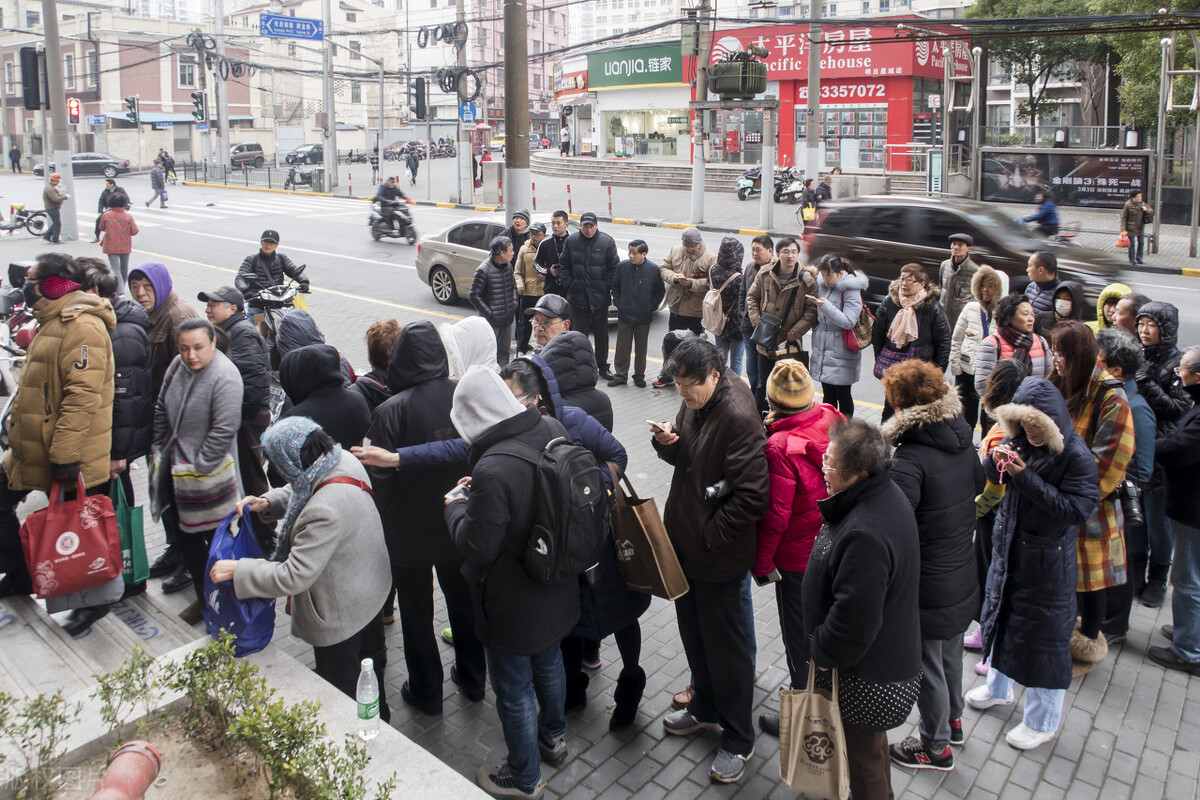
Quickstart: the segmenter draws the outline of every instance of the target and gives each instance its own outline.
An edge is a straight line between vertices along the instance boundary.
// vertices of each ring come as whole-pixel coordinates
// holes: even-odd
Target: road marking
[[[324,251],[315,250],[306,248],[290,246],[284,249],[290,251],[305,252],[341,260],[350,260],[376,266],[387,266],[416,271],[415,265],[410,264],[396,263],[385,260],[369,259]],[[220,239],[244,244],[250,247],[257,247],[261,243],[257,240],[247,240],[234,237],[196,231],[183,228],[175,228],[171,227],[167,230],[194,235]]]
[[[1175,286],[1137,281],[1137,286],[1143,286],[1183,291],[1190,291],[1195,292],[1200,291],[1200,288],[1196,288],[1184,286]],[[1197,276],[1200,276],[1200,270],[1197,270]]]

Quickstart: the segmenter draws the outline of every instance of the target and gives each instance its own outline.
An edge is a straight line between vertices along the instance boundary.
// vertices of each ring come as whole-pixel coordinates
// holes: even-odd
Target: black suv
[[[298,147],[289,153],[285,159],[287,164],[321,164],[323,161],[323,144],[311,144]]]
[[[806,224],[803,237],[808,245],[808,262],[813,263],[829,252],[847,257],[870,277],[869,299],[881,300],[906,263],[919,263],[936,283],[942,262],[949,257],[949,235],[963,232],[973,237],[972,259],[979,264],[985,264],[1009,274],[1011,291],[1021,291],[1029,283],[1025,272],[1030,254],[1038,250],[1049,250],[1057,255],[1060,278],[1082,282],[1088,304],[1084,316],[1093,316],[1100,291],[1107,285],[1120,279],[1121,262],[1102,253],[1078,245],[1036,239],[1022,226],[989,205],[973,201],[899,196],[869,196],[821,205],[817,220]]]

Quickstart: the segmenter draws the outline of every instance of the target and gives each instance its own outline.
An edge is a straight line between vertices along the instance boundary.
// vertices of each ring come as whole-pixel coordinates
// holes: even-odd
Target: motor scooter
[[[384,237],[406,239],[410,245],[415,244],[418,238],[418,233],[413,224],[412,215],[407,204],[394,200],[382,201],[376,198],[372,203],[372,208],[368,223],[373,237],[377,241]],[[390,226],[386,220],[381,203],[386,203],[392,210],[392,218]]]

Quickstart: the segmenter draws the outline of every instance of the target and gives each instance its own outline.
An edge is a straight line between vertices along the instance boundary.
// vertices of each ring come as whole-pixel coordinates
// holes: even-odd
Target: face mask
[[[1065,317],[1070,315],[1072,311],[1073,305],[1072,301],[1067,299],[1058,299],[1053,302],[1057,315]]]
[[[42,297],[37,286],[33,283],[25,282],[22,287],[22,293],[24,300],[26,306],[32,308]]]

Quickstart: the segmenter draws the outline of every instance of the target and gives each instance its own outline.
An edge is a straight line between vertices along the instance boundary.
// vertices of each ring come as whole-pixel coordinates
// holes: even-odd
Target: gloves
[[[1135,373],[1135,382],[1140,386],[1152,380],[1151,371],[1148,365],[1144,365]]]
[[[71,486],[76,484],[80,475],[80,462],[59,465],[51,464],[51,476],[53,481],[66,485]]]
[[[302,283],[299,288],[299,293],[307,294],[311,291],[309,283]]]

